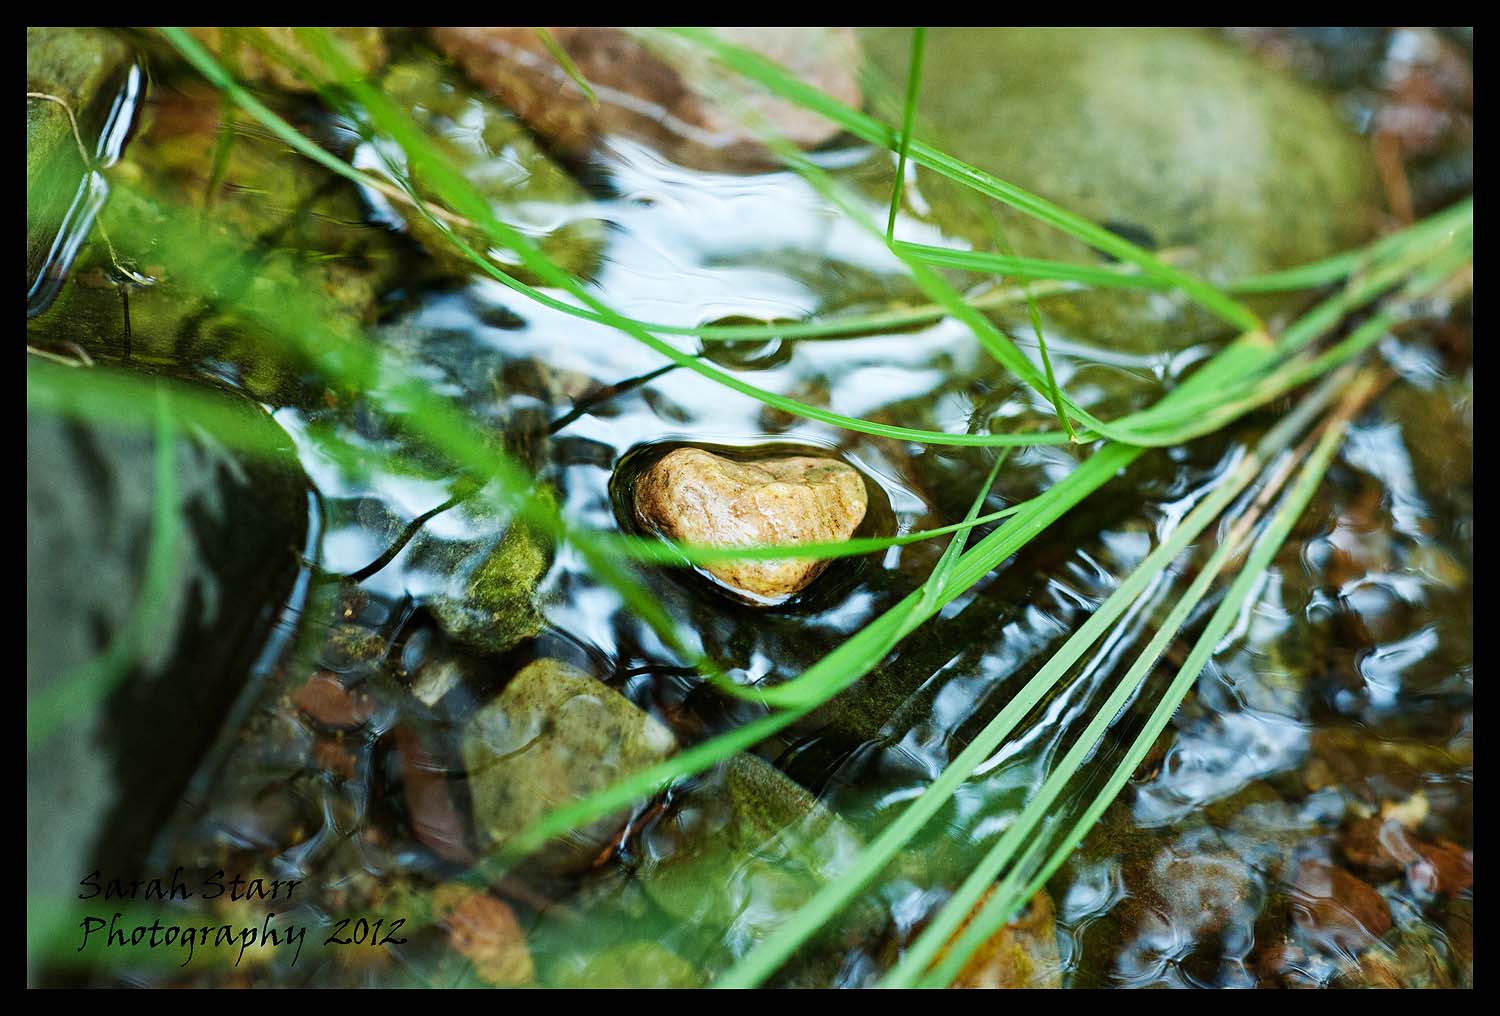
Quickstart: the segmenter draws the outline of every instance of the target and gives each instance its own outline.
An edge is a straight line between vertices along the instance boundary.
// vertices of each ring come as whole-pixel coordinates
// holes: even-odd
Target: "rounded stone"
[[[645,471],[635,484],[634,509],[637,521],[648,530],[693,546],[722,548],[844,542],[852,536],[864,518],[869,504],[864,479],[852,466],[835,458],[799,455],[739,462],[700,448],[682,447],[669,452]],[[721,561],[704,565],[704,570],[735,594],[756,604],[778,604],[805,588],[827,566],[827,559],[791,558],[767,560]]]

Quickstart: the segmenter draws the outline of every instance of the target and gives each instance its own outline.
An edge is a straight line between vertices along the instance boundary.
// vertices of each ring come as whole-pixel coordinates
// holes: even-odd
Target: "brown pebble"
[[[454,805],[448,789],[446,771],[427,749],[416,732],[403,725],[395,728],[394,735],[401,758],[401,780],[413,832],[422,843],[444,858],[459,863],[470,863],[474,858],[468,847],[465,824]]]
[[[450,946],[470,961],[479,977],[491,985],[500,986],[528,984],[534,980],[535,970],[523,933],[510,907],[490,895],[454,885],[439,886],[433,895],[433,906],[448,928]]]
[[[1466,850],[1448,841],[1440,841],[1436,844],[1422,843],[1416,847],[1419,857],[1408,867],[1407,875],[1412,884],[1431,893],[1453,896],[1473,885],[1473,855],[1471,850]]]
[[[1320,861],[1306,861],[1298,868],[1292,900],[1294,920],[1306,936],[1341,951],[1356,954],[1386,933],[1392,926],[1390,911],[1385,901],[1375,889],[1346,870]]]
[[[338,676],[326,670],[317,672],[292,694],[293,701],[305,715],[324,726],[336,729],[352,729],[368,721],[374,710],[374,704],[368,697],[345,688]]]
[[[315,763],[321,770],[348,780],[355,777],[357,766],[357,758],[336,741],[329,739],[320,739],[313,745],[312,756]]]

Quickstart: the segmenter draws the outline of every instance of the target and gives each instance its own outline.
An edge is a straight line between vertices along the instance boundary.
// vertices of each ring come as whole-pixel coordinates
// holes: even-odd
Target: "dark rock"
[[[93,868],[132,878],[210,745],[272,633],[272,625],[297,573],[307,520],[306,482],[291,455],[292,444],[261,409],[235,398],[228,407],[240,432],[279,452],[270,458],[237,454],[206,430],[180,430],[174,444],[177,499],[158,505],[154,477],[155,441],[150,430],[85,424],[40,410],[27,414],[27,511],[28,881],[32,897],[62,909],[75,897],[77,880]],[[157,511],[177,540],[159,598],[147,598],[146,564]],[[34,740],[32,717],[47,719],[56,709],[61,715],[49,734]],[[121,651],[120,667],[108,665],[110,649]],[[138,379],[148,399],[157,381]],[[132,625],[150,624],[132,639]]]

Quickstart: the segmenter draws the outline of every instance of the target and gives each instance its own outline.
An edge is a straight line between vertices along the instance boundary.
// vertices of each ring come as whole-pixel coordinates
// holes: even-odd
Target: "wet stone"
[[[956,28],[930,31],[924,70],[919,108],[935,142],[953,155],[1172,259],[1180,269],[1220,282],[1306,262],[1352,247],[1368,235],[1380,198],[1368,151],[1322,94],[1205,33],[1167,29],[1013,29],[979,32]],[[1125,351],[1178,350],[1226,332],[1227,325],[1174,294],[1113,291],[1048,296],[1039,300],[1045,323],[1078,340]],[[923,172],[916,185],[935,225],[983,250],[1002,237],[1017,254],[1107,266],[1113,259],[1020,211],[974,204],[959,185]],[[873,62],[893,81],[905,81],[911,34],[904,28],[861,33]],[[1002,313],[1016,327],[1027,325],[1024,303]],[[1278,298],[1254,301],[1266,313],[1287,302]]]
[[[107,171],[110,199],[50,308],[27,324],[32,342],[79,345],[96,358],[128,357],[137,364],[174,369],[210,362],[231,365],[241,387],[277,405],[321,399],[324,387],[309,390],[304,363],[266,335],[257,312],[265,303],[293,299],[351,327],[372,321],[379,296],[404,270],[402,242],[388,230],[371,228],[357,188],[307,159],[288,157],[284,145],[255,128],[244,114],[226,114],[220,93],[205,83],[187,83],[178,88],[164,85],[149,93],[134,138],[121,161]],[[187,220],[194,222],[192,253],[178,245]],[[201,277],[177,270],[190,256]],[[273,102],[278,112],[297,121],[295,109]],[[126,281],[119,266],[127,267],[141,281]],[[413,281],[419,273],[407,272],[402,281]],[[215,152],[227,141],[217,166]]]
[[[863,478],[852,466],[832,458],[796,456],[739,462],[696,448],[679,448],[665,455],[640,477],[634,488],[634,509],[638,522],[649,531],[696,546],[721,547],[837,542],[849,539],[863,520],[869,502]],[[754,603],[771,604],[781,602],[805,588],[826,567],[827,561],[799,559],[715,562],[704,569],[727,588]]]
[[[544,623],[535,603],[535,591],[549,565],[549,547],[533,526],[519,521],[509,527],[494,549],[476,568],[467,583],[463,597],[437,596],[428,603],[430,608],[448,634],[461,643],[484,652],[501,653],[540,633]]]
[[[673,44],[669,61],[621,29],[551,27],[550,32],[597,94],[597,105],[586,97],[532,28],[434,28],[432,38],[475,81],[501,100],[534,130],[571,158],[581,158],[607,134],[624,134],[647,141],[675,163],[705,169],[737,171],[772,169],[778,162],[732,109],[716,103],[696,82],[708,64],[705,55],[694,47]],[[726,28],[717,33],[727,41],[763,54],[849,106],[862,105],[858,82],[859,46],[851,28]],[[738,85],[737,79],[719,73],[714,81],[735,89],[738,98],[792,143],[811,149],[832,139],[840,132],[829,120],[792,103]]]
[[[349,689],[330,671],[318,671],[293,693],[293,701],[304,714],[324,726],[336,729],[350,729],[365,723],[373,713],[374,704],[367,696]]]
[[[216,430],[181,429],[172,441],[176,490],[164,492],[155,485],[157,441],[149,428],[89,425],[38,409],[26,420],[26,687],[28,702],[41,703],[126,644],[143,611],[153,618],[150,634],[127,652],[124,667],[93,670],[106,691],[66,698],[70,705],[50,734],[28,748],[27,880],[35,894],[64,900],[69,886],[94,867],[125,872],[144,864],[147,849],[181,802],[181,796],[274,633],[273,624],[293,587],[306,530],[306,479],[294,460],[292,440],[252,401],[220,392],[223,423],[267,452],[255,457],[233,453]],[[152,546],[164,539],[174,542],[161,588],[152,592],[147,563]],[[134,385],[148,405],[161,388],[149,376],[115,380]],[[113,372],[98,366],[91,373],[100,385],[109,384]],[[288,761],[306,758],[305,742],[299,742]],[[41,373],[28,368],[28,385],[40,384]],[[290,791],[278,798],[295,809]]]
[[[677,742],[667,729],[616,692],[572,665],[549,658],[528,664],[511,679],[499,696],[475,715],[463,735],[462,752],[476,824],[483,842],[490,847],[501,845],[551,811],[604,788],[673,754]],[[537,864],[553,872],[586,868],[602,851],[622,819],[613,815],[562,836],[542,851]]]
[[[456,885],[443,885],[434,892],[433,909],[447,927],[451,947],[469,960],[480,980],[495,986],[511,986],[527,984],[535,979],[535,967],[522,931],[511,908],[493,896]]]
[[[1388,905],[1376,890],[1342,868],[1315,861],[1302,863],[1296,874],[1293,904],[1294,921],[1311,941],[1333,951],[1356,952],[1378,939],[1391,928],[1392,920]]]
[[[85,230],[103,193],[100,182],[85,163],[73,130],[75,119],[84,144],[92,149],[101,131],[107,128],[109,111],[127,74],[132,54],[126,45],[102,30],[87,28],[28,28],[26,41],[27,83],[27,96],[27,150],[26,154],[28,315],[42,311],[51,299],[57,283],[72,264],[59,247],[67,247],[60,230]]]
[[[965,964],[952,986],[959,988],[1013,989],[1024,988],[1061,988],[1062,963],[1057,943],[1055,911],[1046,891],[1039,891],[1021,911],[980,946]],[[970,917],[955,933],[955,940],[962,935],[968,924],[983,908],[993,893],[993,888],[976,906]]]
[[[690,792],[674,814],[645,833],[641,847],[645,862],[638,874],[647,896],[682,925],[702,929],[709,937],[743,945],[768,932],[780,922],[777,915],[789,913],[840,872],[862,847],[857,833],[798,784],[756,756],[743,754],[732,757]],[[876,917],[857,905],[845,917],[866,927]]]

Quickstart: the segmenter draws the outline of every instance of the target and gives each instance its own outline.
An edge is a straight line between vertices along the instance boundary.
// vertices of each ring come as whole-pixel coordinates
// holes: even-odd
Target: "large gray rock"
[[[27,863],[29,936],[40,942],[49,923],[76,898],[78,880],[97,867],[107,878],[139,879],[153,839],[171,813],[264,648],[298,570],[307,519],[306,481],[291,454],[291,442],[259,407],[235,398],[230,406],[237,430],[275,454],[252,457],[235,452],[205,430],[181,430],[175,444],[176,499],[160,506],[154,477],[155,441],[152,430],[82,424],[40,409],[27,414],[26,679],[28,706],[27,799]],[[160,597],[146,597],[146,562],[158,510],[176,534],[176,550]],[[95,666],[143,618],[149,622],[119,667]],[[142,376],[133,381],[149,394],[158,382]],[[35,979],[39,970],[28,962],[28,979]]]
[[[1379,195],[1369,153],[1321,94],[1204,32],[1166,29],[938,29],[930,29],[919,103],[923,133],[953,155],[1135,240],[1177,255],[1180,268],[1222,282],[1307,261],[1354,246],[1369,232]],[[1224,331],[1225,325],[1176,296],[1109,291],[1044,299],[1041,306],[1048,324],[1082,340],[1132,351],[1182,347]],[[1103,264],[1098,252],[1035,219],[996,205],[999,225],[1015,254]],[[995,225],[956,194],[955,186],[924,172],[919,183],[939,224],[981,249],[997,249]],[[868,32],[864,41],[874,63],[892,79],[905,81],[910,31],[891,29]],[[1005,320],[1024,327],[1027,308],[1020,304]]]

